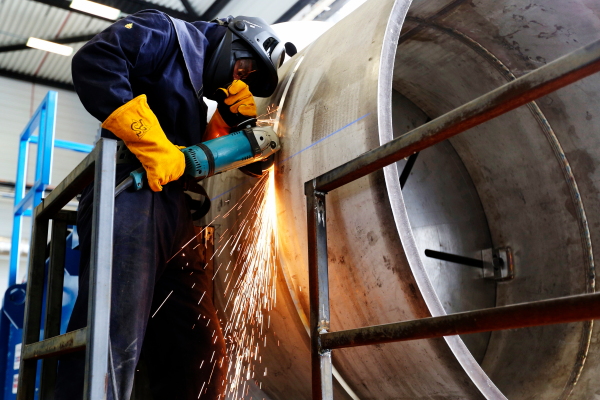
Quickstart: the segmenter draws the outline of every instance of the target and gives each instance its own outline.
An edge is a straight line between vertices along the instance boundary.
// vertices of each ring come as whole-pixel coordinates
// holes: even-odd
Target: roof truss
[[[21,73],[0,68],[0,76],[4,77],[23,81],[36,84],[40,84],[60,89],[74,91],[74,86],[71,84],[50,79],[44,78],[39,77],[28,74]]]
[[[153,9],[162,11],[176,18],[188,21],[193,21],[198,19],[197,14],[191,14],[143,0],[102,0],[96,2],[119,9],[126,14],[132,14],[139,11],[147,9]],[[106,20],[106,19],[75,10],[69,7],[71,1],[65,0],[32,0],[34,1],[56,7],[79,13],[96,18]],[[188,0],[183,0],[184,7],[187,9],[191,6]]]
[[[155,9],[166,13],[176,18],[189,22],[199,20],[209,21],[217,17],[220,12],[233,0],[215,0],[213,4],[201,15],[197,14],[189,0],[180,0],[187,12],[183,12],[172,8],[163,6],[144,0],[96,0],[96,2],[109,6],[120,9],[123,13],[130,14],[147,9]],[[68,83],[58,81],[39,77],[33,75],[16,72],[0,68],[0,76],[16,79],[33,83],[37,83],[68,90],[74,90],[73,85]],[[32,0],[40,3],[78,13],[94,18],[105,20],[113,23],[113,21],[75,10],[69,7],[70,0]],[[285,13],[275,22],[286,22],[305,6],[317,0],[299,0]],[[51,41],[62,44],[85,42],[89,41],[95,34],[83,35],[70,37],[47,39]],[[0,53],[15,51],[20,51],[29,49],[24,42],[19,44],[4,46],[0,46]]]

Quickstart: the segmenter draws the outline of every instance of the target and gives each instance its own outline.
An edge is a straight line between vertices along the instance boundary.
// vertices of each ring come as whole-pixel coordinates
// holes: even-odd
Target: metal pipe
[[[67,222],[56,218],[52,224],[52,231],[48,272],[47,283],[45,315],[44,334],[44,338],[47,339],[60,335],[61,320],[64,277],[64,272],[66,253]],[[53,356],[42,361],[40,384],[40,395],[42,399],[47,400],[53,399],[54,395],[58,362],[58,356]]]
[[[89,145],[81,143],[63,140],[59,139],[54,139],[54,148],[60,148],[88,154],[94,149],[94,145]],[[31,136],[28,143],[37,144],[39,140],[39,136]]]
[[[32,360],[35,366],[35,361],[50,356],[59,355],[77,351],[86,347],[87,327],[86,327],[42,341],[27,345],[24,346],[22,352],[22,360]],[[30,388],[35,389],[35,385]]]
[[[480,260],[444,252],[434,251],[435,250],[425,249],[425,256],[436,259],[464,265],[472,267],[483,268],[485,263],[481,260]]]
[[[39,217],[44,217],[48,218],[54,215],[59,211],[88,185],[94,178],[94,164],[99,156],[99,146],[96,146],[88,156],[84,158],[74,170],[65,177],[57,187],[44,198],[39,206]]]
[[[25,308],[24,312],[23,347],[38,341],[40,334],[43,299],[45,263],[49,220],[45,218],[40,218],[39,213],[42,207],[38,206],[35,210],[31,244],[31,252],[28,273]],[[36,367],[37,365],[35,361],[23,358],[20,365],[18,380],[18,385],[17,400],[33,400],[35,395]]]
[[[401,189],[403,189],[413,168],[417,158],[419,154],[420,153],[416,152],[409,157],[403,169],[400,177],[400,181]]]
[[[527,103],[588,76],[600,70],[600,39],[556,60],[463,105],[397,138],[315,178],[315,190],[327,192],[367,175],[394,162],[404,158]]]
[[[84,400],[101,399],[106,398],[108,387],[108,356],[110,348],[110,322],[113,237],[114,197],[117,141],[107,139],[101,139],[96,146],[99,150],[98,156],[95,161],[94,200],[92,226],[92,243],[90,259],[90,300],[88,304],[88,335],[86,351],[86,365],[84,387]]]
[[[306,187],[307,192],[308,232],[310,317],[312,389],[312,400],[333,400],[332,364],[331,351],[321,349],[320,334],[328,331],[330,326],[329,291],[327,242],[326,221],[326,201],[325,194],[310,190],[308,183]]]
[[[321,346],[325,349],[333,349],[430,338],[528,327],[600,319],[600,293],[593,293],[512,305],[414,320],[321,334]]]
[[[338,330],[492,307],[497,302],[517,303],[592,291],[594,256],[585,240],[599,231],[594,160],[598,159],[598,139],[589,133],[600,126],[597,112],[599,83],[597,75],[541,98],[539,118],[524,106],[421,153],[403,193],[400,189],[398,165],[390,165],[327,196],[330,288],[332,320]],[[279,347],[267,348],[269,372],[261,381],[270,398],[310,398],[308,347],[300,346],[304,331],[300,321],[308,302],[306,220],[298,217],[306,208],[302,184],[425,123],[428,115],[436,118],[502,85],[507,73],[521,76],[598,38],[593,29],[599,18],[586,11],[584,0],[568,5],[552,0],[543,9],[525,8],[527,2],[466,2],[461,0],[416,2],[407,14],[456,31],[460,38],[426,26],[399,47],[395,32],[412,30],[418,22],[402,23],[411,0],[372,0],[338,23],[281,69],[279,90],[269,99],[257,100],[260,114],[277,106],[278,131],[285,141],[276,175],[280,205],[277,213],[282,245],[278,253],[286,278],[279,315],[271,314],[271,326],[286,334]],[[599,386],[592,367],[597,361],[597,345],[588,334],[591,323],[576,323],[472,335],[408,343],[378,349],[364,348],[336,352],[334,362],[359,398],[427,398],[445,395],[463,399],[488,399],[561,398],[578,381],[572,398],[591,398]],[[447,252],[468,255],[479,249],[512,245],[524,261],[514,281],[507,285],[485,280],[470,268],[446,270],[423,256],[423,249],[439,249],[440,242]],[[234,172],[205,183],[210,193],[224,194],[233,205],[250,186],[240,185],[241,175]],[[235,222],[224,221],[215,234],[226,234]],[[581,260],[579,269],[564,268],[565,260]],[[466,36],[486,46],[485,53],[466,41]],[[546,28],[559,21],[562,28],[550,34]],[[581,218],[584,201],[588,220]],[[207,221],[219,215],[216,207]],[[335,398],[345,398],[337,388]],[[375,260],[367,268],[363,260]],[[453,18],[442,18],[451,10]],[[538,24],[521,25],[536,19]],[[433,155],[445,156],[437,162]]]
[[[19,143],[19,153],[17,165],[17,174],[15,182],[15,196],[13,212],[14,216],[14,224],[11,247],[16,250],[11,252],[9,276],[9,285],[15,284],[19,263],[19,245],[21,234],[22,216],[27,214],[29,207],[35,207],[40,203],[44,190],[50,183],[50,172],[52,161],[52,146],[54,142],[57,107],[57,92],[49,91],[31,118],[20,136]],[[25,194],[25,189],[29,151],[28,146],[36,127],[39,132],[39,137],[43,138],[43,143],[38,143],[35,182],[30,191]]]

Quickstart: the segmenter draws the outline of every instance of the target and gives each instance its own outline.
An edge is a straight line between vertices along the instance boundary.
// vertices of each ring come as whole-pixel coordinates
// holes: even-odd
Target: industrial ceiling
[[[72,83],[70,65],[72,56],[64,56],[30,48],[25,45],[29,36],[72,46],[75,52],[87,41],[110,25],[113,21],[81,12],[70,8],[71,0],[0,0],[0,75],[16,79],[72,90]],[[259,16],[270,23],[284,22],[289,20],[301,11],[316,4],[316,0],[158,0],[151,1],[141,0],[100,0],[96,2],[122,10],[122,14],[130,14],[145,9],[157,9],[177,18],[189,21],[206,20],[229,15],[246,15]],[[334,3],[346,3],[339,0]]]

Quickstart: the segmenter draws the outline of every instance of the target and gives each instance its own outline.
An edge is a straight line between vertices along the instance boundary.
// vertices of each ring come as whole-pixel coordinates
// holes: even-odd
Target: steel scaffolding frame
[[[600,319],[600,293],[587,294],[519,304],[388,324],[334,332],[330,332],[330,319],[326,213],[326,194],[331,191],[433,145],[579,80],[600,70],[600,39],[469,102],[399,137],[305,183],[305,193],[307,201],[309,282],[312,383],[313,400],[333,400],[332,363],[332,350],[341,348],[497,330],[511,329],[542,325]]]
[[[42,359],[40,399],[45,400],[53,398],[58,355],[85,349],[86,357],[84,400],[105,399],[107,395],[111,285],[113,235],[116,141],[102,138],[92,151],[34,210],[32,236],[27,285],[21,359],[17,395],[17,400],[34,400],[37,362]],[[62,210],[64,206],[93,181],[94,185],[93,217],[90,264],[90,300],[88,304],[88,322],[85,328],[59,335],[61,315],[66,230],[68,225],[75,224],[76,213]],[[43,302],[48,228],[52,219],[52,240],[47,282],[45,312]],[[40,337],[42,319],[45,321],[43,341]]]

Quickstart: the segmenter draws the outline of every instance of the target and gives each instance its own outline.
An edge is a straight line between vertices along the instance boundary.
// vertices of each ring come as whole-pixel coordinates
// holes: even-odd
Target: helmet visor
[[[256,61],[251,58],[242,58],[236,60],[233,71],[233,80],[240,80],[244,81],[248,80],[253,72],[256,72]]]

